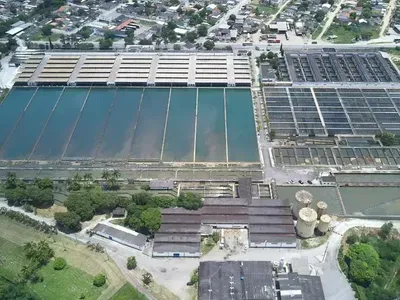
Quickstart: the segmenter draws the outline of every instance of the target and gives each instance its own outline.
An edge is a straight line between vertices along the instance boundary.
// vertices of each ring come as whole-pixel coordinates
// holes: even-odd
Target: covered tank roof
[[[321,209],[326,209],[328,205],[327,204],[327,203],[323,201],[319,201],[318,203],[317,201],[317,207]]]
[[[301,190],[296,192],[295,197],[297,201],[307,203],[312,202],[313,198],[313,195],[309,192],[305,190]]]
[[[331,217],[329,215],[325,214],[326,215],[322,215],[320,218],[320,221],[327,223],[329,223],[331,221]]]
[[[315,210],[311,208],[307,207],[303,208],[299,211],[299,218],[304,221],[309,222],[313,222],[317,220],[317,214]]]

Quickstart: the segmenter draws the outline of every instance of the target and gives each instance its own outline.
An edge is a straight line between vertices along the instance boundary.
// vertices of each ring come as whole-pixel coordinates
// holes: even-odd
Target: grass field
[[[131,284],[127,283],[109,300],[146,300],[147,298],[142,294],[135,289]]]
[[[330,40],[332,42],[336,44],[349,44],[354,43],[354,39],[356,39],[359,34],[354,30],[348,27],[343,26],[338,24],[332,24],[326,32],[325,31],[324,38],[325,38],[329,36],[337,36],[337,38]],[[373,39],[378,37],[379,35],[379,28],[374,28],[370,27],[360,26],[360,31],[368,31],[372,32],[372,37],[369,39]]]
[[[39,33],[35,35],[30,39],[33,41],[46,41],[48,42],[50,36],[50,40],[53,42],[58,41],[60,37],[60,34],[53,33],[49,36],[44,36],[40,33]]]
[[[276,14],[279,9],[277,7],[270,5],[262,5],[259,0],[253,0],[251,1],[252,7],[255,9],[257,7],[260,13],[267,15],[272,15]]]
[[[66,259],[68,266],[65,270],[59,271],[53,270],[52,263],[38,271],[44,278],[43,282],[28,286],[40,296],[44,300],[53,300],[55,295],[61,300],[78,299],[83,293],[86,299],[109,299],[127,282],[111,259],[105,254],[96,253],[89,250],[85,245],[77,243],[63,236],[59,235],[49,237],[42,233],[8,218],[4,216],[0,216],[0,274],[6,278],[11,280],[15,279],[23,265],[27,263],[23,253],[23,244],[30,241],[47,240],[55,252],[55,256],[59,256]],[[101,272],[107,276],[107,285],[100,288],[95,288],[92,284],[93,276]]]

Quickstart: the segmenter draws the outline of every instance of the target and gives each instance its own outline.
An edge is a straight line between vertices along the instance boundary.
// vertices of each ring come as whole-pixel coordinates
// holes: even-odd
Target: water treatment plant
[[[338,299],[337,289],[330,289],[332,279],[341,276],[336,268],[330,273],[337,251],[336,246],[319,247],[332,237],[336,240],[336,228],[349,217],[394,219],[400,212],[399,183],[400,149],[396,143],[389,145],[381,138],[389,132],[397,140],[400,133],[400,73],[385,53],[327,49],[308,51],[300,48],[279,54],[275,81],[264,80],[262,72],[272,66],[259,67],[253,54],[238,56],[231,53],[181,53],[79,52],[53,51],[32,53],[20,68],[13,87],[0,105],[0,179],[6,178],[10,170],[29,183],[37,177],[49,177],[55,181],[65,200],[73,192],[61,190],[77,177],[91,177],[90,184],[106,191],[104,172],[118,170],[121,189],[117,195],[131,199],[138,193],[175,199],[188,193],[201,194],[201,207],[189,210],[184,206],[157,206],[161,222],[152,234],[134,232],[108,220],[89,225],[86,229],[94,234],[93,239],[110,246],[116,256],[134,251],[145,256],[142,263],[154,273],[156,279],[162,278],[176,290],[186,289],[186,282],[170,283],[175,265],[165,277],[164,268],[172,258],[185,257],[197,262],[208,253],[203,249],[215,233],[219,233],[216,249],[210,254],[217,260],[226,260],[231,256],[237,260],[265,260],[265,251],[270,251],[275,265],[283,254],[298,260],[296,249],[316,246],[309,258],[318,268],[310,267],[306,258],[300,271],[288,270],[287,274],[312,275],[309,282],[319,279],[317,300],[325,300],[322,288],[328,290],[326,299]],[[118,207],[122,219],[129,209]],[[195,265],[187,260],[181,264]],[[299,287],[297,293],[307,294]],[[185,276],[194,270],[187,268]],[[282,269],[279,264],[272,269]]]

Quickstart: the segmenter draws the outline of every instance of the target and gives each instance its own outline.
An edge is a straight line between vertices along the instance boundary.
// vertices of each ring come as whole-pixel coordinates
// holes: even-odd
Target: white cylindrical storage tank
[[[317,215],[319,219],[322,215],[326,214],[327,208],[328,207],[327,203],[323,202],[324,201],[321,201],[317,202]]]
[[[309,238],[313,236],[315,227],[317,220],[317,214],[315,210],[311,208],[307,207],[301,209],[299,213],[299,217],[297,221],[296,228],[297,234],[301,237],[305,238]]]
[[[306,207],[310,207],[312,203],[313,197],[313,195],[307,191],[303,190],[299,190],[301,191],[297,191],[295,195],[295,204],[293,205],[292,212],[295,218],[299,219],[299,212],[302,208]]]
[[[325,234],[329,229],[331,218],[329,215],[325,214],[321,216],[320,219],[317,229],[320,233]]]

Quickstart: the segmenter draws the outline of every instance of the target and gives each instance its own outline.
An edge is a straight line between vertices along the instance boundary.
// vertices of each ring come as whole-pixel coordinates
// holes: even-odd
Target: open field
[[[147,298],[142,294],[137,291],[133,286],[128,283],[127,283],[109,300],[146,300]]]
[[[270,5],[262,5],[259,0],[253,0],[251,3],[253,8],[255,9],[257,7],[260,13],[268,15],[272,15],[276,13],[278,10],[278,8],[274,6]]]
[[[359,35],[364,33],[366,32],[370,32],[372,36],[368,40],[380,37],[379,36],[379,28],[363,26],[359,26],[359,28],[358,32],[352,28],[337,24],[332,24],[329,28],[324,35],[324,39],[325,38],[329,36],[336,36],[338,37],[330,41],[336,44],[350,44],[354,42],[353,40],[359,36]]]
[[[53,270],[51,262],[38,272],[44,277],[44,282],[33,285],[27,285],[43,299],[54,299],[54,295],[57,294],[57,299],[78,299],[81,294],[85,294],[87,299],[108,299],[120,289],[124,285],[126,281],[114,263],[109,259],[107,255],[93,252],[88,249],[85,245],[77,243],[60,235],[50,237],[42,233],[10,219],[4,216],[0,216],[0,259],[2,263],[0,269],[0,274],[11,280],[15,279],[22,266],[26,262],[23,253],[23,244],[30,241],[47,240],[55,252],[55,257],[59,256],[65,258],[68,264],[67,269],[60,271]],[[107,285],[102,288],[95,288],[92,284],[93,276],[99,273],[104,273],[107,277]]]

